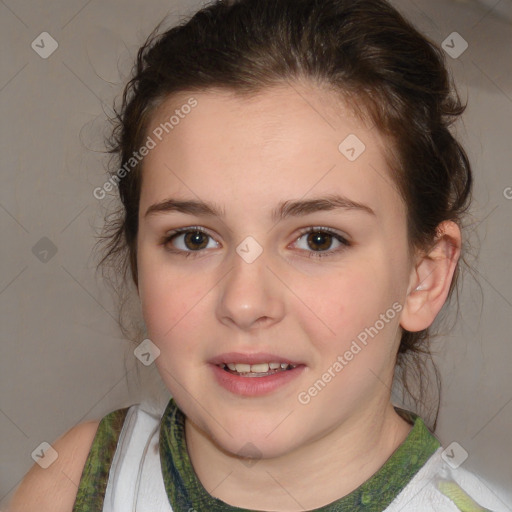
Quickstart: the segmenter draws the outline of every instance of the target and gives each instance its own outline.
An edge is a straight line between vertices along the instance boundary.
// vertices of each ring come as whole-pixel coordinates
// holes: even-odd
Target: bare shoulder
[[[52,446],[58,453],[58,459],[46,469],[42,469],[38,464],[34,464],[22,480],[8,506],[7,512],[44,512],[48,511],[57,512],[71,512],[73,507],[83,469],[99,425],[100,420],[91,420],[77,425],[73,427],[54,442]]]

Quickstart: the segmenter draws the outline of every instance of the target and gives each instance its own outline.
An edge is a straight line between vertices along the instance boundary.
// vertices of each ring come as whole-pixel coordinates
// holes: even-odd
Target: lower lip
[[[281,371],[267,376],[259,377],[244,377],[232,374],[228,372],[216,365],[211,365],[217,382],[224,388],[232,393],[243,396],[262,396],[270,393],[285,385],[296,378],[301,374],[305,367],[304,365],[299,365],[291,370]]]

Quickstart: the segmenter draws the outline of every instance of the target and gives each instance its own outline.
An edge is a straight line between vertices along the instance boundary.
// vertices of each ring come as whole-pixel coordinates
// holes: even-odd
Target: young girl
[[[115,132],[117,164],[107,183],[94,191],[99,199],[115,185],[122,201],[121,216],[106,228],[111,238],[105,261],[124,261],[136,286],[148,336],[134,351],[145,364],[154,362],[173,399],[157,414],[143,402],[75,427],[53,445],[60,458],[46,470],[32,469],[13,498],[12,511],[305,511],[506,511],[497,489],[460,467],[464,457],[458,444],[444,450],[418,414],[392,405],[391,390],[395,376],[407,377],[407,369],[421,370],[419,355],[428,353],[429,329],[455,285],[462,244],[460,225],[470,197],[472,178],[466,154],[447,128],[464,110],[449,81],[441,50],[422,36],[389,5],[380,0],[241,0],[212,3],[180,26],[149,40],[139,52],[135,72],[127,87]]]

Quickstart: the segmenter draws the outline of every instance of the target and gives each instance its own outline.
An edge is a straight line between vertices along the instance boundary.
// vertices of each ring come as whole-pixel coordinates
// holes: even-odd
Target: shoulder
[[[73,512],[77,501],[96,500],[103,496],[107,482],[108,472],[127,413],[131,407],[136,410],[140,407],[136,404],[130,407],[114,410],[99,420],[91,420],[74,426],[50,445],[57,453],[57,459],[45,469],[36,464],[29,470],[16,490],[8,506],[7,512]],[[99,481],[100,487],[95,486]]]
[[[45,469],[41,468],[37,463],[33,465],[18,487],[9,505],[8,512],[29,512],[33,511],[42,512],[48,511],[57,512],[71,512],[75,499],[82,472],[101,420],[91,420],[77,425],[73,427],[55,441],[51,446],[56,450],[58,457],[55,462]]]

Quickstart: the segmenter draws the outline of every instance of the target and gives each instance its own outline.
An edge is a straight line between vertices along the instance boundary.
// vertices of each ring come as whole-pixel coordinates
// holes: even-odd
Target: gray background
[[[101,154],[106,112],[120,93],[139,45],[166,14],[170,25],[203,4],[199,1],[156,0],[142,1],[57,0],[45,3],[26,0],[0,0],[1,56],[0,93],[2,180],[0,203],[2,262],[0,277],[1,320],[3,329],[0,360],[0,437],[1,441],[0,504],[5,504],[32,463],[31,452],[43,441],[51,442],[77,423],[102,416],[114,409],[127,406],[152,393],[164,402],[169,397],[153,367],[144,367],[133,355],[133,347],[118,333],[115,306],[105,286],[95,274],[91,251],[107,204],[94,198],[91,191],[104,182],[105,155]],[[468,110],[456,128],[472,160],[476,180],[471,239],[476,253],[474,276],[465,276],[458,323],[436,347],[444,386],[437,436],[445,446],[455,440],[470,454],[463,466],[503,488],[512,488],[512,381],[511,377],[512,247],[510,228],[512,217],[511,127],[512,113],[511,39],[512,1],[399,0],[394,2],[420,29],[439,43],[455,30],[470,44],[458,59],[448,58],[462,98],[470,100]],[[58,48],[47,60],[40,57],[30,45],[45,30],[58,42]],[[511,490],[502,499],[512,504]],[[52,256],[51,243],[58,251]]]

